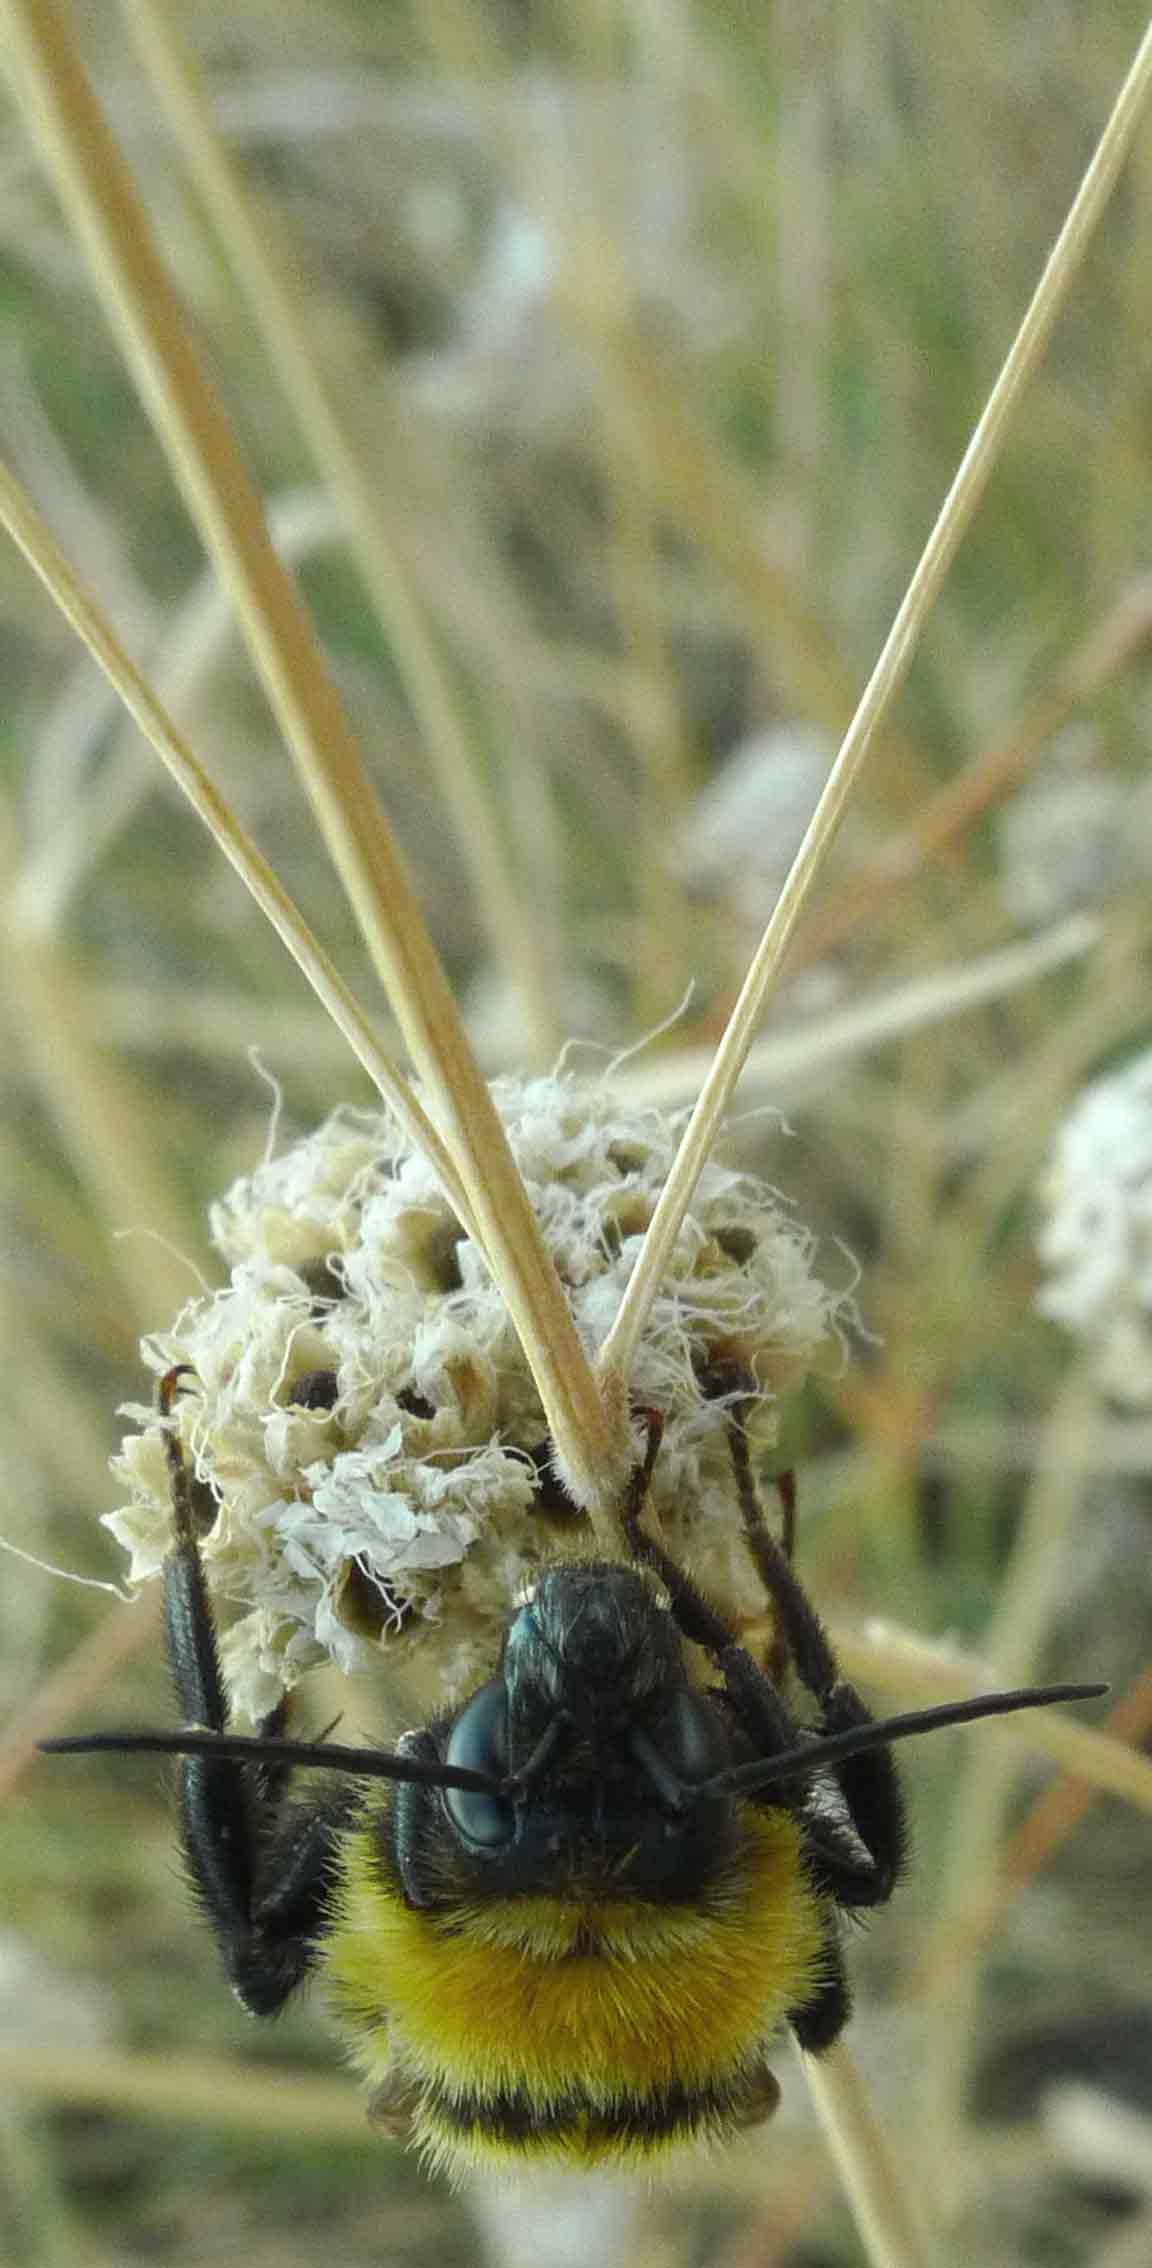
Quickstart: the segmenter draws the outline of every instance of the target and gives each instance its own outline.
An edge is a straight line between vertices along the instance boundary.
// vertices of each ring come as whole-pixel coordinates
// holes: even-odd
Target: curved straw
[[[0,0],[8,62],[91,267],[93,277],[197,527],[230,592],[254,661],[436,1117],[478,1233],[526,1353],[563,1466],[606,1547],[619,1541],[612,1511],[631,1458],[624,1394],[601,1394],[415,896],[381,810],[310,616],[271,544],[260,502],[222,404],[201,363],[130,174],[75,53],[55,0]]]
[[[517,886],[461,695],[417,590],[408,574],[365,452],[359,450],[313,348],[301,293],[267,214],[224,141],[172,0],[124,0],[124,11],[199,197],[212,219],[265,349],[268,367],[282,389],[328,491],[337,504],[346,539],[400,674],[497,966],[506,971],[537,1060],[548,1061],[558,1044],[538,947],[530,896]]]
[[[716,1141],[770,991],[782,965],[793,932],[873,740],[905,678],[924,623],[975,510],[1025,388],[1036,367],[1124,160],[1152,79],[1152,23],[1146,31],[1020,327],[962,459],[843,742],[835,764],[753,960],[683,1138],[599,1363],[602,1379],[628,1375],[636,1347],[700,1175]]]
[[[797,2047],[796,2052],[851,2204],[857,2227],[871,2268],[929,2268],[929,2258],[907,2202],[911,2183],[898,2176],[847,2045],[842,2038],[817,2058],[809,2056]]]
[[[120,695],[121,700],[207,827],[298,964],[382,1096],[420,1149],[430,1157],[466,1227],[471,1216],[452,1158],[402,1075],[391,1063],[354,998],[257,848],[247,837],[138,671],[127,657],[13,474],[0,462],[0,519]]]

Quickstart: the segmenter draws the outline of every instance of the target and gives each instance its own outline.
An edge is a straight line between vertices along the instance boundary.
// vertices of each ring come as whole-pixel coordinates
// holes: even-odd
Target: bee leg
[[[747,1402],[731,1408],[728,1426],[729,1447],[747,1545],[760,1573],[758,1549],[762,1538],[771,1538],[751,1467],[747,1435],[742,1414]],[[782,1518],[782,1539],[776,1547],[790,1566],[794,1555],[796,1519],[796,1489],[794,1472],[787,1470],[777,1476],[776,1485],[780,1499]],[[776,1608],[775,1596],[770,1592],[774,1610],[774,1631],[766,1662],[767,1673],[775,1685],[783,1682],[792,1660],[787,1631]]]
[[[740,1483],[741,1502],[747,1543],[772,1606],[777,1626],[799,1679],[819,1703],[818,1733],[824,1736],[870,1724],[873,1717],[853,1686],[840,1673],[830,1641],[785,1552],[770,1532],[751,1480],[743,1431],[732,1427],[732,1457]],[[907,1833],[903,1799],[891,1751],[881,1747],[840,1764],[834,1775],[864,1852],[854,1856],[846,1847],[834,1865],[821,1853],[821,1869],[839,1903],[855,1906],[881,1904],[889,1897],[906,1857]]]
[[[185,1757],[179,1771],[179,1838],[192,1888],[213,1929],[234,1991],[253,2014],[273,2013],[299,1983],[314,1959],[337,1826],[355,1799],[347,1792],[327,1794],[284,1816],[287,1768],[214,1757]],[[166,1447],[172,1494],[173,1543],[163,1569],[168,1656],[183,1725],[224,1733],[229,1721],[215,1626],[197,1535],[193,1479],[173,1427],[167,1426]],[[182,1372],[177,1369],[160,1382],[161,1415],[168,1419]],[[275,1737],[283,1731],[288,1711],[283,1703],[257,1729]]]
[[[631,1555],[654,1570],[667,1590],[675,1619],[684,1636],[709,1654],[724,1678],[729,1697],[758,1748],[766,1754],[795,1743],[799,1731],[772,1677],[758,1667],[746,1650],[736,1644],[730,1627],[662,1545],[644,1532],[639,1523],[663,1429],[663,1420],[658,1412],[643,1410],[649,1436],[645,1457],[633,1470],[622,1510],[622,1523]],[[747,1448],[742,1429],[734,1427],[743,1446],[746,1468]],[[781,1644],[787,1648],[787,1635],[781,1634]],[[756,1722],[747,1723],[749,1711]],[[764,1519],[756,1503],[757,1517]]]
[[[821,1980],[807,2000],[789,2012],[787,2020],[801,2048],[810,2055],[819,2055],[832,2045],[844,2029],[851,2015],[851,1996],[833,1920],[829,1916],[824,1951],[824,1968]]]
[[[798,1743],[802,1733],[772,1677],[734,1639],[726,1622],[659,1543],[644,1532],[639,1523],[663,1427],[658,1413],[645,1411],[649,1439],[645,1458],[633,1471],[622,1511],[624,1530],[632,1556],[652,1567],[666,1587],[674,1616],[685,1637],[708,1653],[722,1676],[729,1704],[757,1754],[767,1758]],[[780,1789],[770,1800],[796,1813],[808,1826],[811,1866],[820,1886],[845,1907],[875,1905],[887,1901],[903,1864],[907,1841],[903,1800],[890,1750],[880,1748],[843,1763],[834,1774],[856,1835],[837,1834],[834,1821],[806,1820],[807,1794]],[[820,1705],[817,1730],[821,1735],[872,1723],[871,1714],[848,1681],[841,1677],[828,1637],[783,1549],[769,1531],[752,1482],[743,1427],[733,1420],[731,1440],[748,1545],[772,1605],[778,1633],[798,1676]]]
[[[638,1413],[645,1423],[648,1437],[645,1455],[631,1473],[621,1512],[621,1521],[631,1557],[653,1569],[667,1591],[673,1614],[683,1635],[716,1658],[733,1644],[732,1633],[720,1615],[685,1574],[663,1545],[641,1528],[640,1521],[665,1423],[659,1411],[645,1409]]]

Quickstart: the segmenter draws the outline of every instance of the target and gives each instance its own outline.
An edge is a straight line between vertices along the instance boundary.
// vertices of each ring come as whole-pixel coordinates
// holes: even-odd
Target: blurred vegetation
[[[573,1036],[610,1053],[682,1011],[636,1068],[662,1069],[716,1037],[772,898],[774,764],[788,841],[788,751],[832,752],[1143,27],[1139,6],[979,0],[958,9],[634,0],[184,2],[178,24],[304,297],[310,343],[359,453],[411,610],[382,629],[220,239],[187,175],[133,33],[140,7],[68,12],[310,601],[488,1068],[547,1064]],[[770,1031],[799,1031],[931,972],[952,972],[1087,908],[1092,938],[1033,980],[787,1083],[788,1143],[768,1114],[741,1120],[738,1149],[795,1199],[835,1269],[837,1239],[857,1258],[866,1338],[788,1417],[786,1446],[801,1468],[801,1567],[839,1631],[876,1615],[1030,1673],[1110,1677],[1136,1740],[1149,1722],[1147,1427],[1082,1393],[1065,1507],[1037,1480],[1082,1383],[1066,1342],[1035,1314],[1037,1188],[1061,1115],[1086,1078],[1148,1044],[1148,776],[1152,129],[1146,125],[807,918]],[[209,1275],[206,1202],[262,1154],[275,1078],[289,1129],[368,1091],[284,956],[13,551],[0,546],[5,952],[3,1537],[44,1562],[108,1582],[120,1571],[102,1530],[118,1402],[142,1392],[135,1346]],[[154,1618],[8,1558],[0,1598],[0,2009],[0,2241],[18,2266],[392,2261],[448,2268],[478,2255],[466,2208],[372,2135],[315,2008],[258,2034],[230,2003],[179,1882],[163,1781],[144,1767],[44,1765],[28,1749],[38,1729],[168,1717]],[[977,1733],[925,1747],[910,1764],[918,1856],[895,1906],[856,1944],[857,2055],[919,2189],[952,2191],[954,2257],[1020,2268],[1118,2268],[1152,2208],[1152,2017],[1146,1960],[1147,1818],[1090,1788],[996,1889],[1051,1770]],[[107,612],[360,994],[377,1006],[364,954],[71,237],[15,110],[7,113],[0,241],[0,442]],[[656,2268],[848,2268],[861,2257],[791,2066],[779,2123],[647,2202],[631,2256]],[[491,809],[519,922],[512,949],[479,912],[468,822],[428,771],[426,655]],[[1022,788],[1074,779],[1111,800],[1112,832],[1075,829],[1075,858],[1003,819]],[[709,863],[699,797],[764,738],[758,800]],[[940,2070],[949,2161],[915,2124]]]

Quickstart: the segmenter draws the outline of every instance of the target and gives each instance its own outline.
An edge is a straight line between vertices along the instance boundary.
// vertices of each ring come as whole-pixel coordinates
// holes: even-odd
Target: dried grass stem
[[[1121,167],[1152,79],[1152,29],[1149,25],[993,390],[972,436],[851,723],[826,786],[755,955],[698,1100],[601,1360],[601,1376],[626,1373],[700,1174],[712,1150],[797,921],[839,825],[847,801],[876,733],[904,680],[925,621],[979,501],[1025,387],[1037,365]]]
[[[601,1397],[425,924],[367,775],[356,741],[295,585],[271,547],[260,503],[220,402],[200,363],[126,166],[71,45],[55,0],[2,0],[10,55],[43,148],[193,517],[230,589],[249,647],[439,1123],[467,1201],[468,1216],[499,1279],[534,1374],[553,1437],[574,1484],[606,1544],[617,1536],[612,1513],[631,1455],[622,1393]]]
[[[558,1041],[525,893],[515,885],[493,804],[465,720],[464,708],[423,607],[406,573],[378,497],[374,468],[363,460],[318,361],[289,265],[280,253],[269,218],[243,179],[215,125],[202,81],[167,0],[121,0],[124,11],[196,187],[217,228],[265,346],[269,370],[275,374],[340,514],[357,564],[404,683],[496,959],[514,988],[530,1044],[541,1061],[555,1052]]]
[[[857,2228],[871,2268],[929,2268],[930,2257],[911,2216],[906,2188],[897,2174],[848,2049],[842,2040],[818,2058],[796,2052],[851,2203]]]

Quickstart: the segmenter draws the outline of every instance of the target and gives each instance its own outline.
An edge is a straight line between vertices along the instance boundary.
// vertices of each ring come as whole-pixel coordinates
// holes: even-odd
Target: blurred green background
[[[709,5],[670,0],[282,0],[182,6],[172,20],[299,294],[307,338],[389,563],[373,593],[299,426],[230,245],[191,174],[154,76],[155,7],[66,10],[315,617],[488,1070],[547,1066],[572,1038],[608,1056],[672,1019],[629,1073],[688,1101],[819,786],[1143,27],[1136,4]],[[1028,1674],[1109,1677],[1130,1739],[1149,1723],[1149,1419],[1091,1390],[1082,1356],[1034,1307],[1042,1181],[1061,1120],[1084,1082],[1149,1046],[1149,446],[1152,435],[1152,122],[1145,126],[802,927],[766,1036],[790,1042],[749,1084],[733,1149],[788,1193],[856,1294],[867,1335],[787,1415],[785,1447],[801,1469],[801,1568],[840,1633],[877,1618]],[[17,2265],[397,2263],[621,2258],[652,2268],[851,2268],[862,2256],[792,2063],[778,2123],[654,2192],[590,2195],[566,2253],[557,2197],[455,2199],[372,2134],[316,2007],[258,2033],[230,2002],[180,1884],[162,1775],[141,1765],[46,1765],[30,1749],[37,1732],[169,1716],[154,1615],[7,1557],[0,1589],[0,2242]],[[3,1018],[2,1537],[43,1563],[108,1583],[121,1569],[102,1529],[118,1403],[143,1391],[136,1343],[212,1276],[206,1203],[263,1153],[276,1081],[289,1133],[368,1088],[285,956],[15,552],[1,546]],[[854,1943],[857,2058],[929,2212],[950,2221],[951,2259],[1024,2268],[1135,2268],[1152,2254],[1152,2021],[1147,1960],[1148,1804],[1054,1776],[1030,1747],[979,1733],[924,1746],[909,1763],[918,1859],[894,1906]],[[4,112],[0,266],[0,444],[128,646],[373,1013],[375,983],[286,758],[16,104]],[[964,1004],[965,978],[1012,948],[992,1000]],[[879,1041],[858,1020],[874,999],[894,1003]]]

